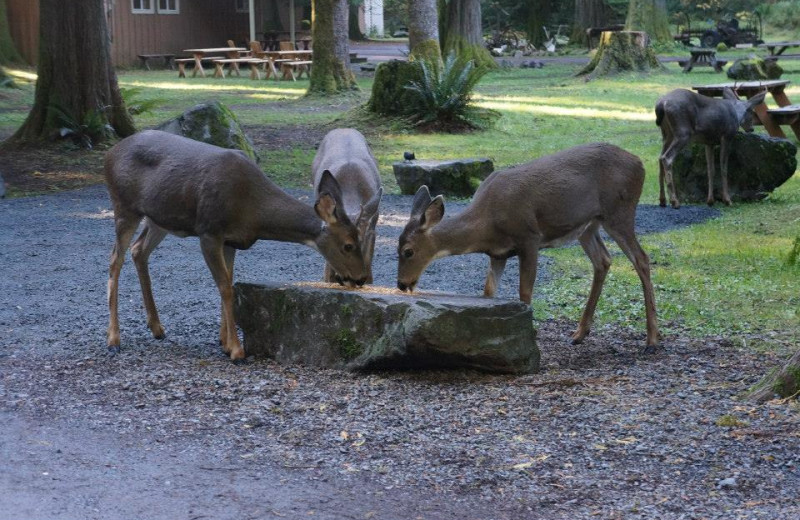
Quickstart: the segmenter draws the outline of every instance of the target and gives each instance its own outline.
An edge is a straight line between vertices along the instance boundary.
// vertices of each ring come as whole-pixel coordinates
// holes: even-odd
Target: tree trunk
[[[649,72],[654,69],[661,71],[665,70],[658,60],[650,44],[648,35],[643,32],[612,32],[608,31],[601,34],[599,46],[594,57],[590,63],[576,75],[580,76],[585,75],[587,81],[596,77],[627,71]]]
[[[93,117],[110,125],[117,135],[124,137],[136,132],[133,122],[124,105],[118,86],[116,74],[111,64],[109,49],[109,37],[103,4],[103,0],[85,0],[78,2],[65,2],[61,0],[40,0],[40,38],[37,79],[34,104],[25,122],[11,138],[12,142],[31,142],[52,138],[62,122],[58,118],[59,111],[81,124]]]
[[[798,350],[781,369],[775,371],[767,376],[759,383],[755,387],[748,397],[748,400],[756,402],[764,402],[772,399],[778,397],[786,398],[792,396],[797,396],[800,391],[800,350]]]
[[[359,7],[363,4],[363,0],[348,2],[349,6],[348,15],[349,40],[361,41],[366,39],[366,35],[361,32],[359,21]],[[369,28],[367,28],[368,32]]]
[[[409,0],[408,5],[409,25],[409,43],[410,59],[424,59],[437,62],[441,57],[439,42],[437,0]]]
[[[673,41],[669,25],[666,7],[666,0],[630,0],[627,18],[625,27],[627,31],[642,31],[648,33],[653,40],[662,43],[669,43]]]
[[[482,24],[480,0],[439,0],[439,36],[443,56],[455,52],[461,59],[474,60],[476,66],[483,66],[493,68],[497,66],[484,44],[482,32]]]
[[[358,88],[353,74],[349,66],[349,51],[348,28],[349,7],[348,0],[312,0],[313,15],[312,36],[314,44],[313,62],[309,89],[309,93],[328,95],[348,90],[354,90]]]
[[[12,63],[20,63],[24,61],[18,52],[11,37],[8,21],[7,14],[6,0],[0,0],[0,65],[6,65]]]
[[[541,47],[546,40],[545,34],[543,28],[547,24],[552,11],[552,5],[551,0],[537,0],[535,1],[530,1],[528,5],[526,28],[527,36],[530,43],[536,47]]]
[[[609,25],[611,12],[604,0],[575,0],[575,13],[572,33],[570,37],[570,43],[575,43],[583,45],[587,45],[587,35],[586,30],[595,27],[604,27]]]

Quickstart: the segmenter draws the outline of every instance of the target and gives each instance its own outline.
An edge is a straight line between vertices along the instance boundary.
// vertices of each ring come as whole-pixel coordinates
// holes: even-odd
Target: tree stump
[[[586,67],[579,72],[576,76],[586,76],[587,81],[597,77],[629,71],[639,72],[662,71],[666,70],[659,62],[650,44],[648,33],[637,31],[620,31],[616,32],[606,31],[601,34],[599,46],[593,59]]]
[[[786,398],[792,396],[797,396],[800,391],[800,350],[798,350],[788,361],[783,367],[770,373],[759,383],[755,387],[748,397],[748,400],[755,402],[764,402],[772,399],[778,397]]]

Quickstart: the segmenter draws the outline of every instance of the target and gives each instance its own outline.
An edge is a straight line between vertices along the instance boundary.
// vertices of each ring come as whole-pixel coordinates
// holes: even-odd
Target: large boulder
[[[732,142],[728,167],[729,193],[733,201],[753,201],[762,199],[790,178],[797,168],[796,147],[793,143],[785,139],[769,137],[754,133],[745,134],[740,132]],[[705,146],[698,144],[692,144],[681,152],[676,159],[673,168],[674,183],[679,200],[683,201],[701,203],[706,201],[708,188]],[[721,180],[719,160],[719,146],[715,150],[715,196],[721,197]]]
[[[385,115],[395,116],[405,114],[408,105],[413,95],[406,87],[412,81],[417,81],[421,79],[421,69],[417,63],[400,60],[390,60],[379,65],[376,70],[370,98],[367,106],[370,111]]]
[[[243,130],[233,112],[223,104],[217,101],[199,104],[188,110],[181,115],[160,125],[156,129],[168,132],[224,148],[242,150],[247,156],[257,162],[258,158],[252,143]]]
[[[530,307],[522,302],[444,294],[416,293],[409,295],[378,287],[348,290],[322,283],[262,285],[239,283],[235,286],[235,314],[244,336],[244,346],[248,355],[266,355],[282,363],[358,370],[463,367],[502,373],[526,373],[539,371],[539,355]]]
[[[778,64],[776,60],[764,59],[753,56],[749,58],[735,60],[727,71],[727,76],[732,79],[744,80],[779,79],[783,73],[783,69]]]
[[[416,160],[397,162],[393,163],[393,169],[396,180],[403,194],[414,195],[421,185],[427,185],[434,196],[441,194],[463,197],[469,197],[473,195],[482,181],[494,171],[493,162],[487,158],[474,158],[442,161],[432,160]]]

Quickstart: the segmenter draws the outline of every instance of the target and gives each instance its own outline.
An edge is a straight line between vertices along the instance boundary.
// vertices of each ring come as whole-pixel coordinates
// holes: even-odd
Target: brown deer
[[[714,205],[713,180],[715,171],[713,148],[715,144],[720,144],[720,165],[722,185],[722,200],[727,205],[731,204],[728,188],[727,174],[730,145],[740,126],[747,132],[753,132],[752,109],[764,101],[766,90],[746,101],[740,100],[730,88],[724,88],[723,99],[717,99],[698,94],[685,89],[676,89],[666,94],[657,101],[655,108],[657,125],[661,128],[663,143],[659,164],[660,206],[666,206],[666,201],[664,185],[666,180],[671,206],[677,209],[680,205],[675,192],[672,167],[675,159],[682,149],[692,140],[705,145],[708,181],[707,205]]]
[[[118,315],[118,281],[127,248],[140,223],[144,219],[143,230],[132,246],[132,257],[138,273],[149,327],[156,339],[164,338],[164,329],[159,319],[152,293],[148,267],[148,257],[169,232],[180,237],[199,236],[201,250],[220,293],[222,304],[220,339],[223,350],[234,360],[246,357],[236,332],[233,310],[233,272],[236,249],[247,249],[260,239],[303,243],[320,252],[341,275],[343,282],[362,285],[367,277],[356,230],[344,211],[341,191],[337,182],[331,175],[322,175],[318,199],[313,207],[301,203],[270,181],[258,167],[241,152],[221,148],[163,132],[151,130],[136,134],[121,141],[106,154],[104,172],[114,211],[116,241],[111,255],[108,288],[110,319],[107,337],[109,350],[114,354],[119,350],[120,338]]]
[[[612,259],[598,232],[601,226],[615,241],[633,264],[643,287],[645,304],[648,351],[653,351],[658,340],[655,300],[650,275],[649,259],[637,240],[634,229],[634,219],[645,176],[643,165],[637,157],[611,144],[595,143],[576,147],[492,174],[480,185],[471,204],[459,215],[444,220],[444,200],[442,195],[432,198],[426,186],[421,187],[414,198],[410,218],[399,239],[398,288],[403,291],[414,289],[422,272],[432,260],[446,256],[480,252],[491,257],[483,296],[494,297],[508,258],[519,255],[519,299],[526,303],[531,302],[539,249],[557,246],[576,238],[593,264],[594,276],[588,300],[577,330],[572,336],[573,343],[580,343],[589,332],[595,309]]]
[[[366,283],[373,283],[372,264],[376,234],[376,228],[382,191],[377,162],[364,136],[356,129],[335,129],[326,134],[319,147],[312,165],[313,179],[316,195],[320,193],[322,179],[326,172],[330,174],[337,180],[340,187],[345,211],[358,230],[359,240],[367,271]],[[326,263],[322,280],[329,282],[338,281],[342,276],[332,268],[331,263]]]

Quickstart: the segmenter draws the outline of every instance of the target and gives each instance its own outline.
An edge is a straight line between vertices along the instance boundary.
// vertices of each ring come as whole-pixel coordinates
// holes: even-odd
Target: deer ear
[[[444,203],[444,199],[442,195],[439,195],[432,200],[426,209],[425,209],[420,218],[420,229],[425,232],[440,222],[444,215],[445,210]]]
[[[765,97],[767,93],[767,90],[764,90],[747,101],[750,107],[751,108],[752,108],[764,102]]]
[[[315,211],[322,220],[329,225],[337,224],[338,220],[336,214],[337,203],[332,196],[326,193],[322,193],[319,197],[314,206]]]
[[[722,96],[724,99],[731,100],[735,100],[733,101],[739,100],[739,98],[735,93],[733,90],[728,87],[726,87],[722,89]]]
[[[380,187],[378,191],[365,205],[364,203],[361,208],[357,221],[357,226],[362,234],[372,225],[373,220],[377,222],[378,211],[383,191]]]
[[[329,170],[325,169],[322,173],[318,187],[318,192],[320,195],[327,194],[334,198],[335,202],[341,202],[342,196],[341,187],[336,179]]]
[[[432,199],[428,188],[426,185],[422,185],[417,191],[413,200],[411,214],[412,217],[419,216],[423,213],[430,203]]]

